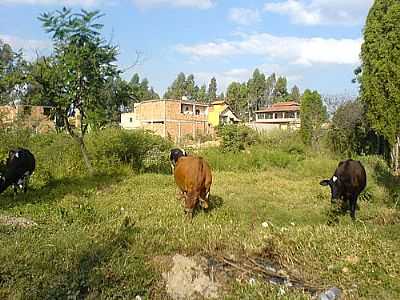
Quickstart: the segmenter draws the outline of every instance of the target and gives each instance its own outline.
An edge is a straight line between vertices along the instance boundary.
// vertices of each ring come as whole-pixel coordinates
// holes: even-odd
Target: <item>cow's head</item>
[[[325,186],[329,186],[331,190],[331,202],[335,204],[336,200],[340,199],[342,195],[342,182],[340,178],[336,176],[333,176],[333,177],[329,179],[323,180],[320,183],[320,185]]]
[[[172,168],[173,170],[179,158],[183,156],[187,156],[185,150],[176,148],[174,149],[172,149],[170,155],[170,160]]]

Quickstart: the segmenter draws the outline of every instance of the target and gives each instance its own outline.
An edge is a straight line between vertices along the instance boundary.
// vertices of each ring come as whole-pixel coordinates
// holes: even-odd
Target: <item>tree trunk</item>
[[[88,153],[84,142],[83,137],[79,137],[78,140],[78,141],[83,158],[85,162],[87,168],[90,174],[93,175],[94,171],[92,165],[88,156]]]
[[[82,156],[86,165],[88,172],[89,170],[90,175],[93,175],[94,171],[88,155],[88,154],[84,141],[84,132],[81,132],[81,135],[79,135],[73,131],[66,116],[64,116],[64,118],[66,126],[67,131],[73,139],[79,146],[81,151]]]
[[[400,148],[399,150],[400,144],[400,136],[396,136],[395,153],[395,173],[398,174],[399,170],[399,154]]]
[[[392,148],[391,153],[392,167],[395,174],[398,175],[399,173],[399,164],[400,146],[400,136],[396,136],[396,140],[395,143]]]

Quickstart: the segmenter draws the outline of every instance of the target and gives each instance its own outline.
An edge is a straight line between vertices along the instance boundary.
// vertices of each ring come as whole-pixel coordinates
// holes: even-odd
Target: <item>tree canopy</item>
[[[368,119],[375,130],[384,136],[392,144],[396,142],[396,137],[400,135],[400,30],[400,3],[395,0],[376,0],[373,5],[368,15],[364,31],[364,41],[361,54],[362,61],[361,85],[361,99],[366,106]]]
[[[301,100],[300,116],[301,120],[301,126],[300,133],[302,137],[304,143],[310,145],[314,145],[318,144],[319,139],[321,135],[321,127],[323,123],[327,120],[327,113],[326,108],[323,104],[320,94],[316,91],[312,91],[307,89],[304,93]]]

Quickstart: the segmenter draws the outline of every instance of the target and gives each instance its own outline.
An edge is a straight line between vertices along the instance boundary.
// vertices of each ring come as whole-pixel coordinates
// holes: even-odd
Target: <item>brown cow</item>
[[[184,200],[185,211],[191,219],[193,215],[193,211],[199,203],[205,210],[209,205],[209,196],[212,179],[211,169],[207,162],[203,158],[194,156],[183,156],[179,155],[176,159],[172,159],[175,166],[174,173],[175,182],[182,193]]]

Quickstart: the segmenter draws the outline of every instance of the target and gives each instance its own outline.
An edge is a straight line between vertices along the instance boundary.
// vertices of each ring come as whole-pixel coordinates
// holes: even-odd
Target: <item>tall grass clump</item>
[[[201,151],[200,154],[206,157],[214,169],[224,171],[248,171],[265,170],[269,168],[295,168],[306,158],[307,152],[307,148],[302,143],[300,138],[296,132],[282,131],[275,131],[263,134],[258,133],[252,129],[243,129],[244,125],[228,125],[219,130],[219,134],[222,139],[222,144],[220,148],[211,148]]]

